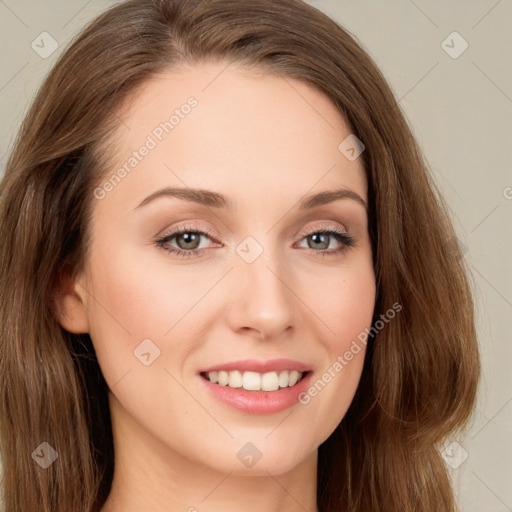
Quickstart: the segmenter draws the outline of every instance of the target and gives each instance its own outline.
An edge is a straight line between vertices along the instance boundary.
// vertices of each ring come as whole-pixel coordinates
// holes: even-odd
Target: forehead
[[[262,193],[266,198],[274,191],[279,191],[281,199],[289,193],[290,200],[309,191],[342,186],[351,187],[366,200],[366,178],[360,159],[349,161],[337,147],[351,132],[351,128],[326,95],[303,81],[257,68],[231,63],[204,62],[166,71],[147,81],[132,94],[118,113],[120,124],[114,135],[115,154],[105,179],[124,167],[122,180],[108,196],[110,202],[115,197],[126,205],[137,206],[142,195],[164,185],[198,187],[221,191],[250,199]]]

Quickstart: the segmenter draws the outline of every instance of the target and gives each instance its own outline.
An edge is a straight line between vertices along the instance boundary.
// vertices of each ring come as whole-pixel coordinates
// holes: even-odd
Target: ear
[[[58,320],[63,328],[72,333],[80,334],[89,332],[89,322],[87,312],[87,303],[86,299],[87,295],[85,289],[82,285],[83,279],[81,276],[74,279],[66,272],[61,274],[59,287],[56,291],[56,295],[55,299],[57,307],[57,314]]]

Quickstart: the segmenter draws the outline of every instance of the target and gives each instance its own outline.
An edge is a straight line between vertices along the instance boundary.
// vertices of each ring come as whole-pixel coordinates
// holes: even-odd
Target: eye
[[[195,227],[183,226],[172,231],[156,241],[157,245],[167,252],[175,254],[181,257],[189,257],[194,256],[201,252],[202,248],[198,248],[202,237],[209,238],[213,238],[213,233],[207,230],[206,232],[200,230]],[[174,240],[178,247],[169,244]]]
[[[309,248],[314,250],[314,252],[320,253],[322,256],[338,254],[345,250],[346,248],[354,246],[355,242],[354,238],[347,233],[337,229],[331,227],[327,228],[320,228],[315,231],[301,235],[306,242]],[[327,251],[324,249],[329,249],[330,243],[333,239],[340,245]]]
[[[202,252],[205,248],[199,248],[202,238],[212,239],[215,236],[209,230],[203,231],[196,227],[186,226],[182,226],[172,231],[156,241],[157,245],[167,252],[174,254],[180,257],[189,258],[197,255]],[[331,227],[327,228],[322,228],[301,235],[301,241],[304,240],[308,243],[308,248],[324,256],[337,254],[343,251],[348,247],[355,246],[355,239],[347,233]],[[339,247],[329,248],[333,239],[339,244]],[[177,247],[171,244],[173,240]]]

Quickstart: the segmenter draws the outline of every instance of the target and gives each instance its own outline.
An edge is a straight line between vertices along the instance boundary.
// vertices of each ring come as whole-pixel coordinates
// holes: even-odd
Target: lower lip
[[[210,392],[218,399],[222,402],[234,408],[247,413],[256,414],[271,414],[280,412],[298,404],[298,396],[308,388],[312,376],[312,372],[308,372],[300,381],[293,386],[272,391],[249,391],[242,388],[234,388],[213,383],[200,375],[199,377]]]

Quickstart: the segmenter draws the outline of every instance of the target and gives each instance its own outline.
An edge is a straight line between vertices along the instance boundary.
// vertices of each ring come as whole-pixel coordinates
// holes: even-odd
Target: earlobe
[[[86,292],[78,278],[74,280],[68,275],[61,277],[60,286],[56,292],[57,314],[58,320],[63,328],[72,333],[80,334],[89,332],[89,324],[87,312]]]

